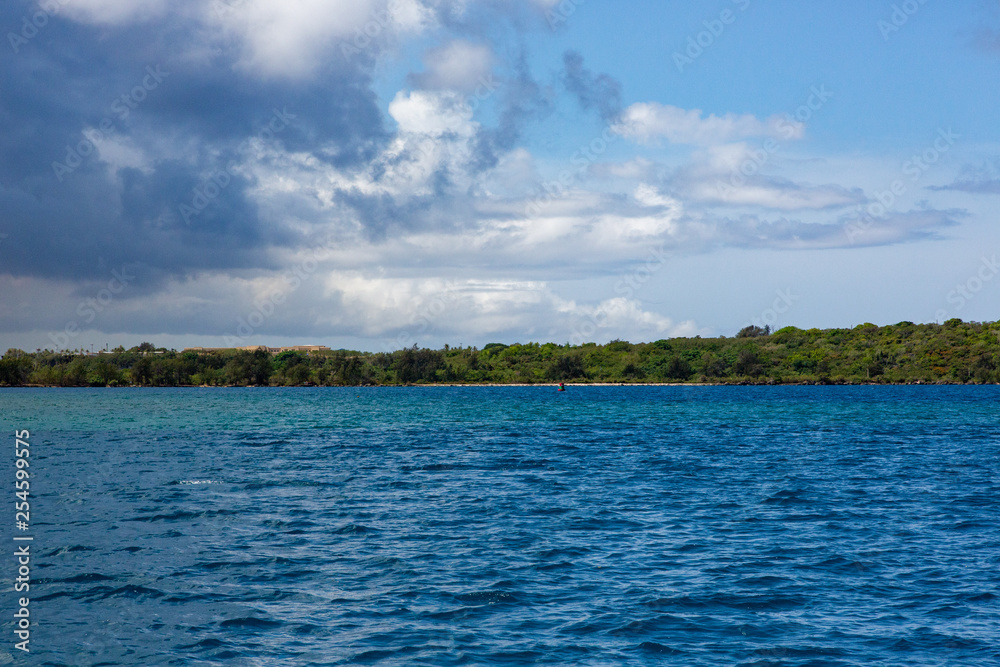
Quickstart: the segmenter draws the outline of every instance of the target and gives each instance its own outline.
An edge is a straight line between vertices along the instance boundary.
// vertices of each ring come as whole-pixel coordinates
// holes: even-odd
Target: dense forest
[[[868,323],[850,329],[806,330],[789,327],[775,331],[749,326],[732,338],[678,338],[635,344],[622,341],[577,346],[533,343],[508,345],[496,343],[479,348],[405,349],[389,353],[371,353],[342,350],[314,353],[228,350],[202,353],[157,349],[149,343],[92,355],[41,350],[31,353],[11,348],[0,360],[0,386],[311,386],[374,386],[446,383],[523,383],[580,382],[774,384],[947,383],[1000,383],[1000,323],[967,323],[954,318],[943,324],[916,325],[910,322],[880,327]]]

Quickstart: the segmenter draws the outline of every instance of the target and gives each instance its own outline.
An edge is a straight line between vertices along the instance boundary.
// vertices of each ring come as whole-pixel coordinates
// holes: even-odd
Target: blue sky
[[[15,1],[0,8],[0,118],[0,348],[70,348],[151,342],[166,346],[313,343],[370,350],[496,342],[646,340],[685,335],[732,335],[747,323],[844,328],[867,322],[998,319],[997,218],[1000,207],[1000,5],[986,0],[810,3],[739,0],[609,3],[596,0],[205,0],[48,0],[39,4]]]

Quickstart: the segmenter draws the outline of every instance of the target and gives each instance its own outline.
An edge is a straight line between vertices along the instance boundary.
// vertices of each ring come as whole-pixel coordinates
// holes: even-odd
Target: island
[[[122,347],[95,354],[82,351],[8,350],[0,360],[0,386],[118,387],[129,386],[395,386],[416,385],[586,383],[599,384],[995,384],[1000,382],[1000,322],[966,322],[953,318],[941,324],[916,324],[907,321],[885,327],[867,323],[849,329],[745,328],[734,337],[675,338],[635,344],[617,339],[606,344],[494,343],[481,347],[408,348],[389,352],[367,352],[312,346],[164,349],[147,342],[130,349]]]

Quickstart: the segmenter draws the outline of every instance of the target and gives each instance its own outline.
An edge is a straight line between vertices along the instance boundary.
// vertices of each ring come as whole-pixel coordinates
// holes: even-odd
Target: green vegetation
[[[204,353],[156,349],[149,343],[94,356],[46,351],[31,353],[10,349],[0,361],[0,386],[42,385],[59,386],[180,386],[191,385],[234,386],[341,386],[452,383],[520,383],[583,382],[771,384],[951,383],[1000,383],[1000,323],[966,323],[954,318],[941,325],[904,322],[883,328],[867,323],[851,329],[805,330],[789,327],[774,332],[750,326],[733,338],[681,338],[638,344],[615,340],[605,345],[491,344],[482,348],[406,349],[390,353],[365,353],[342,350],[319,353],[283,352],[275,356],[263,351],[232,350]]]

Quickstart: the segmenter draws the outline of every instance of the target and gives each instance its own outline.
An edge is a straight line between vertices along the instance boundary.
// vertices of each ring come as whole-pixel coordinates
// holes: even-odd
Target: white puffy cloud
[[[444,91],[400,91],[389,105],[389,113],[398,126],[396,135],[377,156],[360,168],[338,169],[316,157],[326,148],[318,144],[313,152],[282,153],[273,145],[265,151],[244,157],[239,168],[252,177],[256,184],[253,193],[259,205],[265,207],[277,199],[285,210],[309,211],[314,223],[325,229],[332,222],[346,223],[345,229],[360,232],[363,221],[348,214],[338,198],[346,193],[369,200],[386,197],[402,207],[411,199],[442,194],[442,190],[461,193],[472,187],[476,180],[468,165],[473,153],[473,145],[479,124],[472,120],[472,111],[466,98],[456,93]],[[287,220],[288,214],[276,209],[275,214]]]
[[[207,17],[244,43],[243,67],[265,75],[297,77],[315,73],[331,51],[350,55],[369,50],[371,55],[377,55],[380,46],[391,42],[398,35],[422,31],[433,23],[431,13],[420,0],[300,0],[292,4],[279,0],[214,0]]]
[[[677,144],[712,145],[729,142],[751,137],[767,136],[789,140],[801,138],[805,127],[799,122],[780,116],[773,116],[762,120],[750,114],[739,115],[731,113],[720,116],[712,114],[705,116],[699,109],[687,110],[654,102],[633,104],[623,112],[619,122],[614,127],[615,132],[641,143],[654,143],[662,139]]]
[[[412,75],[411,79],[417,87],[433,90],[449,90],[471,92],[489,82],[494,62],[493,53],[489,46],[482,44],[475,44],[465,40],[454,40],[440,47],[431,50],[423,57],[427,71]]]
[[[701,335],[707,333],[693,321],[676,322],[669,318],[643,309],[637,300],[621,297],[616,297],[605,300],[594,306],[579,306],[571,301],[569,310],[574,320],[574,335],[569,341],[576,344],[593,340],[596,334],[602,343],[615,339],[651,340],[670,337]],[[634,332],[642,332],[641,338],[636,338]]]
[[[470,135],[475,129],[472,122],[472,111],[465,99],[458,95],[445,92],[413,91],[408,93],[401,90],[389,105],[389,114],[397,123],[402,134],[413,134],[440,137],[445,134]]]
[[[680,202],[670,197],[665,196],[656,190],[656,188],[646,183],[642,183],[636,188],[634,196],[636,200],[648,207],[664,206],[679,211],[681,206]]]
[[[443,172],[450,177],[453,187],[463,190],[470,186],[473,179],[468,166],[473,150],[472,144],[479,126],[472,118],[473,113],[466,98],[454,92],[413,91],[408,93],[401,91],[389,105],[389,113],[398,125],[398,134],[375,164],[382,173],[377,186],[383,192],[399,198],[428,195],[441,185],[435,178]],[[361,176],[363,188],[370,177],[366,174]]]
[[[271,0],[109,0],[72,0],[58,9],[70,18],[83,23],[121,25],[148,21],[161,17],[167,11],[190,18],[206,27],[204,37],[224,43],[231,39],[241,50],[240,67],[255,74],[273,77],[297,78],[316,74],[330,59],[331,54],[355,56],[362,52],[374,57],[401,36],[421,33],[435,24],[433,3],[422,0]]]
[[[483,340],[492,336],[510,340],[571,340],[575,342],[605,341],[627,336],[634,340],[650,340],[664,337],[702,333],[693,322],[678,323],[667,317],[644,310],[637,301],[620,297],[585,305],[562,297],[547,283],[540,281],[463,279],[458,280],[367,277],[360,274],[333,273],[326,283],[331,294],[338,296],[341,308],[326,321],[330,326],[354,328],[351,333],[386,340],[386,348],[402,347],[447,333],[461,338]]]

